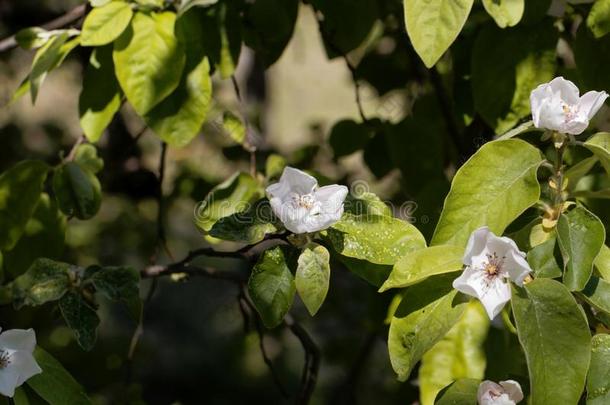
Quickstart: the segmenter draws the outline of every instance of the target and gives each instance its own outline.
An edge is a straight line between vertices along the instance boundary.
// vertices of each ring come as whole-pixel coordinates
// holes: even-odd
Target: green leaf
[[[383,284],[388,277],[392,269],[392,266],[372,263],[367,261],[339,255],[335,255],[340,262],[350,271],[372,285],[378,288]]]
[[[32,160],[26,160],[15,165],[0,175],[0,250],[9,250],[14,247],[23,233],[30,218],[33,214],[39,201],[45,179],[49,168],[44,162]]]
[[[267,158],[265,165],[265,175],[267,179],[279,178],[287,164],[287,163],[284,157],[278,154],[270,154]]]
[[[110,123],[115,114],[119,109],[121,105],[121,91],[114,73],[114,63],[112,59],[112,48],[108,46],[94,49],[87,67],[84,74],[83,83],[83,87],[79,99],[79,109],[80,123],[84,133],[91,142],[97,142],[105,129]]]
[[[453,383],[440,393],[436,405],[472,405],[477,403],[477,392],[480,384],[480,380],[470,379],[459,379]]]
[[[479,302],[473,301],[466,306],[464,314],[445,336],[445,337],[423,355],[418,378],[420,389],[420,401],[422,405],[433,405],[438,393],[452,382],[462,378],[483,379],[486,362],[483,346],[489,327],[489,320]]]
[[[84,170],[94,174],[102,170],[104,166],[104,163],[102,159],[98,157],[97,153],[97,149],[93,145],[89,144],[82,144],[77,147],[74,157],[74,161]]]
[[[59,302],[59,307],[68,327],[72,330],[79,345],[84,351],[90,351],[96,343],[97,333],[96,329],[100,322],[96,312],[85,300],[81,294],[75,291],[70,291],[63,296]]]
[[[582,94],[587,90],[601,90],[610,88],[610,80],[605,73],[606,71],[605,67],[610,60],[610,36],[606,36],[599,38],[595,38],[592,32],[587,28],[586,24],[580,24],[575,41],[571,44],[573,50],[579,78],[581,82],[579,86]]]
[[[596,0],[590,10],[586,21],[587,25],[596,38],[599,38],[609,33],[610,31],[610,0]]]
[[[533,271],[536,277],[555,278],[559,277],[563,274],[562,270],[559,266],[555,257],[556,238],[554,235],[553,237],[535,247],[527,253],[527,260]]]
[[[51,35],[49,32],[42,28],[36,27],[30,27],[21,30],[15,34],[15,40],[19,46],[25,49],[30,49],[37,48],[42,46],[50,39]]]
[[[536,404],[556,403],[561,404],[577,404],[583,390],[591,353],[591,344],[588,324],[583,312],[565,286],[551,279],[539,278],[527,284],[524,288],[513,288],[512,306],[520,341],[526,355],[531,385],[531,403]]]
[[[25,273],[14,280],[9,286],[12,292],[13,303],[16,308],[24,306],[38,306],[53,301],[59,300],[67,292],[71,285],[69,272],[71,267],[69,264],[42,258],[34,261],[30,267]]]
[[[382,292],[392,288],[403,288],[420,282],[434,275],[452,272],[461,269],[463,265],[462,259],[464,254],[464,248],[447,245],[442,245],[425,248],[415,251],[399,259],[394,266],[392,272],[387,280],[382,286],[378,292]]]
[[[358,216],[370,215],[391,217],[393,216],[391,207],[389,206],[376,195],[373,193],[366,191],[363,192],[358,189],[358,184],[352,184],[353,188],[352,193],[349,193],[344,203],[344,208],[345,212]]]
[[[183,47],[174,34],[175,13],[167,12],[145,14],[138,11],[134,16],[129,26],[114,43],[113,59],[117,78],[125,95],[136,111],[142,116],[146,115],[150,110],[173,92],[179,84],[185,62],[185,55]]]
[[[238,144],[243,145],[247,143],[247,131],[245,126],[239,117],[227,110],[223,115],[223,128],[226,133]]]
[[[330,145],[333,149],[335,158],[338,158],[349,155],[359,150],[364,148],[371,138],[372,134],[365,124],[355,122],[355,121],[346,119],[336,123],[331,130],[329,137],[329,141]]]
[[[610,177],[610,133],[606,132],[601,132],[594,135],[585,142],[583,146],[590,150],[595,155],[602,165]]]
[[[101,203],[101,186],[96,176],[88,171],[84,170],[75,162],[67,162],[57,168],[53,178],[53,190],[60,209],[66,216],[75,216],[80,219],[88,219],[94,216],[99,210]]]
[[[213,225],[209,232],[210,236],[223,240],[253,244],[257,243],[263,240],[267,234],[275,233],[281,225],[274,224],[274,217],[269,205],[268,200],[262,199],[245,211],[236,213],[219,219]]]
[[[120,1],[113,1],[109,3],[91,10],[84,21],[81,34],[81,46],[100,46],[108,44],[112,42],[122,34],[129,24],[133,15],[133,12],[130,4]]]
[[[328,250],[323,246],[316,244],[311,244],[303,250],[298,259],[298,264],[295,276],[295,281],[296,289],[307,309],[312,316],[316,314],[323,303],[326,297],[328,291],[330,278],[330,256]]]
[[[242,44],[241,22],[240,18],[239,11],[230,5],[224,3],[220,3],[219,10],[216,16],[220,35],[219,48],[219,56],[216,62],[218,68],[220,72],[221,78],[226,79],[233,75],[238,62]]]
[[[610,249],[607,245],[603,245],[601,250],[594,262],[595,267],[603,279],[610,282]]]
[[[610,283],[603,280],[595,276],[592,276],[580,295],[585,301],[600,311],[602,311],[610,315]]]
[[[414,226],[402,220],[390,217],[377,215],[355,215],[346,212],[341,220],[328,229],[328,237],[335,251],[345,256],[366,260],[373,263],[393,265],[398,259],[413,251],[424,248],[426,244],[422,235]]]
[[[404,0],[404,15],[407,32],[415,50],[429,69],[436,63],[455,40],[465,23],[473,4],[473,0]]]
[[[218,0],[181,0],[178,8],[178,12],[179,16],[186,13],[190,9],[194,7],[207,7],[218,3]]]
[[[592,337],[591,345],[592,349],[591,356],[591,361],[587,381],[587,405],[602,405],[610,403],[610,334],[598,334]]]
[[[293,276],[287,264],[284,251],[279,247],[275,247],[264,252],[261,257],[253,268],[248,283],[248,290],[254,304],[264,324],[268,328],[273,328],[279,325],[292,305],[295,293],[295,284]]]
[[[37,347],[34,352],[34,356],[38,364],[43,372],[27,380],[27,385],[33,390],[43,399],[51,405],[62,405],[66,404],[75,405],[90,405],[91,401],[82,387],[59,362],[52,356],[41,348]]]
[[[483,5],[485,9],[492,17],[496,23],[501,28],[512,27],[519,23],[523,15],[525,6],[525,0],[483,0]]]
[[[9,251],[4,252],[4,260],[6,273],[12,277],[16,277],[24,273],[32,264],[36,258],[59,259],[63,252],[65,243],[66,219],[59,211],[56,203],[45,193],[42,193],[35,211],[27,223],[23,234],[15,246]]]
[[[589,172],[595,165],[598,161],[597,157],[591,156],[580,161],[572,166],[564,172],[564,176],[567,180],[568,184],[568,190],[574,194],[573,190],[575,189],[581,179],[586,176]]]
[[[578,206],[567,213],[560,216],[557,226],[558,241],[564,260],[564,273],[563,282],[572,291],[583,290],[592,273],[594,261],[604,244],[605,236],[605,230],[603,225],[598,218],[584,207]]]
[[[430,278],[408,288],[400,304],[392,318],[389,331],[388,346],[392,366],[400,381],[405,381],[409,376],[413,368],[423,355],[439,341],[440,341],[459,319],[465,309],[465,304],[462,299],[450,284],[457,276],[455,272]]]
[[[558,35],[550,20],[530,26],[520,25],[514,28],[502,29],[491,23],[484,26],[479,32],[473,45],[471,59],[471,75],[472,93],[475,109],[497,134],[502,134],[512,128],[522,119],[531,115],[530,93],[538,85],[551,80],[555,73],[555,50]],[[494,63],[490,64],[491,59]]]
[[[97,291],[101,293],[109,299],[117,301],[121,300],[127,302],[139,296],[139,284],[140,278],[139,273],[130,267],[105,267],[93,266],[85,270],[90,275],[84,282],[91,282]]]
[[[237,173],[233,176],[214,188],[199,205],[196,210],[195,220],[198,227],[206,233],[210,232],[215,223],[220,219],[248,209],[251,203],[258,200],[264,196],[264,191],[256,179],[245,173]]]
[[[210,75],[210,64],[206,54],[204,32],[200,27],[201,21],[196,13],[188,13],[178,20],[176,27],[177,34],[186,51],[186,60],[182,78],[176,90],[149,112],[145,118],[148,124],[158,136],[172,146],[181,147],[187,145],[199,132],[211,107],[212,101],[212,81]]]
[[[539,150],[524,141],[516,139],[488,142],[476,152],[458,171],[453,179],[450,192],[446,198],[441,216],[432,239],[431,245],[448,244],[465,247],[471,232],[486,224],[496,235],[501,235],[509,224],[528,208],[537,202],[540,194],[540,187],[537,180],[537,169],[542,161],[542,156]]]

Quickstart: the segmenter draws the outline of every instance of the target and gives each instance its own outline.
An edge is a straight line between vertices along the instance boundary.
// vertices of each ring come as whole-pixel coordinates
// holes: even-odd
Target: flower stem
[[[554,188],[554,209],[555,207],[557,218],[562,210],[564,199],[563,186],[564,184],[563,159],[566,146],[566,141],[556,144],[556,152],[557,154],[554,167],[554,172],[553,179],[555,183],[556,188]]]

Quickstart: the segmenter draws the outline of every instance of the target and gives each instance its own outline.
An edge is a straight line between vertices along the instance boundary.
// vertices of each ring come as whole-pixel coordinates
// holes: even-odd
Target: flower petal
[[[558,94],[562,101],[570,105],[574,105],[578,104],[579,100],[579,90],[577,86],[572,82],[563,78],[564,77],[560,76],[555,78],[548,83],[552,90],[554,94]]]
[[[290,201],[284,201],[278,197],[273,197],[269,199],[271,207],[274,213],[288,230],[296,234],[306,233],[308,232],[305,227],[304,220],[307,217],[308,213],[307,209],[303,208],[295,208]]]
[[[39,366],[31,353],[23,351],[16,351],[11,357],[11,361],[10,368],[15,368],[18,375],[17,386],[21,385],[30,378],[35,375],[42,373],[42,370]]]
[[[492,381],[486,380],[481,382],[478,388],[477,393],[477,399],[479,404],[490,404],[494,402],[490,402],[491,398],[490,392],[499,393],[503,391],[502,386]]]
[[[485,247],[487,241],[487,237],[491,232],[487,226],[484,226],[472,232],[469,238],[463,259],[463,263],[468,266],[472,266],[472,260],[474,256],[479,256],[483,251]]]
[[[12,398],[14,395],[15,389],[17,386],[18,377],[18,373],[10,367],[0,370],[0,394]]]
[[[343,210],[343,205],[348,192],[348,187],[341,185],[329,185],[319,188],[314,194],[315,198],[321,203],[321,212],[324,214],[334,215],[338,212]]]
[[[481,276],[483,275],[481,271],[474,269],[470,267],[466,267],[460,276],[454,280],[452,284],[453,288],[463,293],[474,297],[479,298],[479,291],[482,289],[475,286],[476,283],[480,283],[482,279]]]
[[[36,345],[36,337],[35,333],[33,329],[24,330],[20,329],[13,329],[3,332],[0,336],[0,349],[4,348],[12,350],[23,350],[32,353]]]
[[[519,286],[523,286],[523,282],[526,277],[532,272],[532,270],[525,258],[519,254],[520,252],[512,250],[507,254],[504,265],[509,275],[510,279],[514,282]]]
[[[479,298],[485,309],[490,319],[493,320],[500,312],[504,306],[511,298],[511,291],[509,283],[500,278],[496,278],[488,284],[485,290]]]
[[[499,385],[500,384],[511,400],[517,403],[524,399],[524,397],[521,386],[517,381],[511,380],[507,380],[505,381],[500,381]]]
[[[552,90],[547,82],[536,87],[530,94],[530,103],[534,125],[537,127],[540,127],[540,114],[541,108],[544,102],[548,99],[552,97]]]
[[[579,112],[586,115],[587,119],[592,119],[608,97],[608,94],[604,91],[600,92],[594,91],[589,91],[582,96],[579,101]]]

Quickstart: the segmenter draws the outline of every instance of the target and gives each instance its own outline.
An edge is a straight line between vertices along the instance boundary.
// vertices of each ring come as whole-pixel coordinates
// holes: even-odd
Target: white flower
[[[498,237],[491,232],[488,227],[483,227],[474,231],[470,236],[463,261],[466,266],[463,272],[453,283],[453,287],[459,291],[477,298],[481,301],[490,319],[493,319],[510,299],[511,295],[511,290],[508,280],[510,279],[521,287],[524,280],[532,270],[525,259],[526,254],[520,251],[514,241],[506,237]]]
[[[557,17],[561,17],[564,15],[567,3],[574,4],[580,4],[591,3],[596,0],[553,0],[547,14],[551,16]]]
[[[285,167],[279,182],[268,186],[266,190],[273,210],[288,230],[296,234],[316,232],[327,228],[339,220],[343,213],[343,204],[348,192],[347,186],[333,185],[319,187],[315,178],[297,169],[290,167]]]
[[[481,383],[478,389],[477,395],[478,403],[480,405],[514,405],[521,401],[524,398],[520,384],[514,380],[500,381],[499,384],[486,380]]]
[[[10,397],[13,397],[16,388],[20,386],[27,380],[33,376],[42,372],[41,368],[37,364],[33,356],[33,352],[36,345],[36,340],[35,333],[32,329],[26,330],[14,329],[3,332],[0,336],[0,394]]]
[[[537,127],[569,134],[577,135],[583,132],[589,125],[589,121],[601,107],[608,96],[606,92],[590,91],[579,97],[579,90],[574,83],[561,77],[557,77],[548,83],[542,84],[532,91],[530,97],[531,108],[534,125]]]

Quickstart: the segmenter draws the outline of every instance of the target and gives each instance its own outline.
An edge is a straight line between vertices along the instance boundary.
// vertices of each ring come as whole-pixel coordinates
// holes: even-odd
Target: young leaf
[[[84,170],[90,173],[96,174],[103,169],[104,163],[102,159],[98,157],[96,147],[90,144],[82,144],[77,147],[76,152],[74,157],[74,161]]]
[[[404,15],[407,32],[415,50],[429,69],[436,63],[455,40],[465,23],[473,4],[474,0],[404,0]]]
[[[36,260],[25,273],[14,280],[9,286],[12,292],[13,303],[16,309],[26,305],[31,306],[37,306],[49,302],[59,300],[67,292],[71,285],[69,272],[71,266],[68,264],[47,259],[42,258]]]
[[[79,292],[74,291],[70,291],[63,296],[59,301],[59,305],[62,315],[68,326],[72,330],[79,345],[84,351],[90,351],[96,343],[97,333],[96,329],[100,322],[100,320],[94,308],[90,306]]]
[[[366,260],[373,263],[393,265],[400,258],[413,251],[424,248],[426,244],[424,237],[413,225],[399,219],[386,216],[374,215],[354,215],[346,212],[341,220],[328,229],[328,237],[335,251],[345,256]]]
[[[97,142],[105,129],[110,123],[121,104],[121,91],[114,73],[114,64],[112,58],[112,48],[108,46],[96,48],[92,53],[89,64],[85,71],[83,81],[83,87],[79,99],[79,109],[80,123],[84,133],[91,142]]]
[[[322,305],[326,297],[328,291],[330,278],[330,257],[329,253],[325,247],[317,244],[311,244],[304,249],[298,259],[298,265],[295,276],[296,289],[310,314],[314,316]]]
[[[223,115],[223,128],[228,135],[238,144],[243,145],[247,142],[247,131],[245,126],[239,117],[227,110]]]
[[[21,30],[15,34],[15,39],[19,46],[25,49],[30,49],[37,48],[44,45],[50,38],[52,36],[45,29],[37,27],[30,27]]]
[[[183,47],[174,34],[175,14],[170,12],[166,12],[146,14],[138,11],[132,19],[130,25],[114,43],[113,59],[117,78],[125,95],[138,114],[144,116],[154,107],[174,91],[179,84],[185,62],[185,55]]]
[[[503,28],[515,26],[521,19],[523,15],[525,6],[525,0],[483,0],[483,5],[485,9],[492,17],[500,28]]]
[[[286,167],[287,163],[284,157],[278,154],[270,154],[267,158],[265,165],[265,175],[267,179],[272,179],[279,178],[285,167]]]
[[[602,405],[610,403],[610,334],[598,334],[592,337],[591,347],[592,345],[591,360],[587,381],[587,405]]]
[[[610,31],[610,0],[596,0],[590,10],[586,21],[587,25],[596,38],[599,38],[609,33]]]
[[[413,368],[425,353],[444,337],[458,320],[464,311],[466,306],[458,292],[452,288],[451,283],[458,275],[451,273],[430,278],[407,289],[405,294],[391,321],[388,340],[388,347],[392,366],[400,381],[406,381]]]
[[[438,394],[438,400],[435,405],[471,405],[477,403],[477,392],[480,384],[480,380],[470,379],[459,379]]]
[[[592,273],[594,261],[603,246],[605,238],[605,232],[604,227],[600,220],[593,214],[583,207],[579,206],[560,216],[557,226],[558,241],[564,260],[564,273],[563,282],[572,291],[582,290],[587,283]]]
[[[382,292],[392,288],[403,288],[415,284],[435,275],[452,272],[462,269],[463,264],[462,259],[465,249],[448,245],[441,245],[426,248],[412,252],[398,260],[394,266],[392,272],[387,280],[378,291]]]
[[[252,205],[248,210],[230,215],[219,219],[212,227],[209,232],[210,236],[223,240],[253,244],[262,241],[266,235],[276,232],[281,225],[276,226],[273,213],[267,200],[263,199]]]
[[[130,4],[122,1],[113,1],[109,3],[91,10],[84,21],[81,34],[81,46],[100,46],[108,44],[112,42],[120,36],[129,24],[133,15],[133,12]]]
[[[536,404],[548,403],[549,397],[556,404],[577,404],[583,390],[591,353],[591,344],[588,324],[583,312],[573,297],[564,285],[551,279],[539,278],[521,288],[513,288],[512,306],[519,338],[526,355],[531,385],[531,403]]]
[[[140,278],[139,273],[130,267],[106,267],[92,266],[85,271],[90,275],[84,282],[91,282],[94,286],[96,290],[104,295],[109,299],[117,301],[121,300],[127,302],[138,297],[139,291],[139,284]]]
[[[252,270],[248,283],[248,290],[254,304],[265,326],[270,329],[279,325],[292,305],[295,292],[295,284],[293,276],[287,264],[284,251],[279,247],[275,247],[264,252],[259,260]]]
[[[30,218],[33,214],[40,199],[43,185],[49,169],[43,161],[26,160],[17,164],[0,175],[0,250],[9,250],[14,247],[23,233]]]
[[[516,139],[490,142],[478,150],[457,172],[452,182],[451,189],[445,200],[443,210],[432,240],[431,245],[449,244],[465,248],[469,235],[477,228],[486,225],[496,234],[501,235],[509,224],[528,208],[538,201],[540,189],[537,179],[537,169],[542,161],[542,156],[539,150],[524,141]]]
[[[53,178],[53,190],[59,206],[62,212],[68,216],[75,216],[80,219],[88,219],[94,216],[99,210],[101,203],[101,187],[99,181],[96,176],[88,171],[84,170],[75,162],[67,162],[59,167],[56,171]]]
[[[585,142],[583,146],[590,150],[597,157],[609,176],[610,176],[610,133],[606,132],[601,132],[594,135]]]
[[[34,356],[38,365],[43,369],[41,373],[29,379],[26,383],[30,388],[50,405],[63,405],[67,404],[74,405],[90,405],[91,402],[83,388],[55,358],[38,346],[34,352]]]

